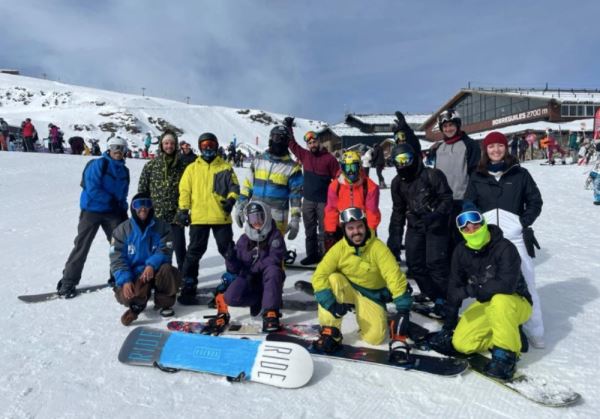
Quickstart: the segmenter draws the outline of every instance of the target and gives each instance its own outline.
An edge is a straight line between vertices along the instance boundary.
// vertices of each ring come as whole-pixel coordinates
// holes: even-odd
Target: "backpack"
[[[85,189],[85,173],[89,166],[97,160],[101,160],[101,177],[103,177],[106,173],[108,168],[108,164],[109,162],[104,158],[100,158],[102,159],[93,159],[87,162],[87,163],[82,173],[82,177],[80,182],[80,186],[84,189]]]

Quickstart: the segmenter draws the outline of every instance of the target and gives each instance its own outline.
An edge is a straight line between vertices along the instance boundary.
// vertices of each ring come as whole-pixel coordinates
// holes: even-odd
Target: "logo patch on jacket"
[[[136,252],[135,245],[131,244],[128,245],[127,253],[130,255],[134,255]]]

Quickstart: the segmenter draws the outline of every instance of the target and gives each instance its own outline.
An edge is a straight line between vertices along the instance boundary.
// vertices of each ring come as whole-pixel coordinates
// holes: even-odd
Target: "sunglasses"
[[[148,198],[140,198],[133,201],[132,202],[132,208],[137,211],[138,210],[142,208],[151,209],[153,206],[152,200]]]
[[[457,227],[461,230],[465,228],[468,223],[475,224],[483,224],[483,216],[477,211],[467,211],[458,215],[456,219],[456,223]]]
[[[361,208],[351,207],[342,211],[339,216],[339,220],[341,224],[344,224],[353,221],[361,221],[367,218],[364,212]]]

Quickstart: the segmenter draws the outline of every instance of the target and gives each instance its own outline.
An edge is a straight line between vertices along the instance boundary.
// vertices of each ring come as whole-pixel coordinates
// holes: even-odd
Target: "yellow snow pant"
[[[333,293],[338,303],[354,304],[355,308],[356,316],[360,331],[361,338],[366,342],[370,344],[377,345],[383,342],[387,335],[387,314],[385,308],[381,305],[361,294],[351,286],[347,278],[340,273],[333,273],[328,278]],[[342,319],[335,318],[330,312],[319,305],[318,310],[318,315],[320,326],[332,326],[341,329]]]
[[[521,349],[521,341],[518,326],[526,322],[532,314],[532,305],[523,297],[516,294],[496,294],[489,302],[481,303],[476,301],[468,307],[462,315],[453,335],[452,344],[457,351],[467,354],[485,351],[495,346],[519,354]]]

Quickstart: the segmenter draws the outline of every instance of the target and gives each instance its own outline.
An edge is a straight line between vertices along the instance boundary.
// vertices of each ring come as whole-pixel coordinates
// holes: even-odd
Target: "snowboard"
[[[296,388],[304,386],[312,377],[313,363],[309,353],[301,346],[286,342],[271,342],[164,331],[145,327],[136,327],[127,337],[118,355],[119,361],[125,364],[143,366],[153,366],[168,372],[183,370],[208,373],[225,376],[232,381],[251,381],[282,388]]]
[[[311,265],[305,265],[297,264],[293,263],[295,264],[285,264],[285,269],[306,271],[313,271],[317,268],[317,264]]]
[[[551,382],[541,377],[535,377],[524,374],[518,370],[514,377],[511,380],[505,381],[488,376],[484,374],[483,370],[489,359],[481,354],[474,354],[467,358],[470,368],[477,373],[494,382],[538,404],[549,407],[564,407],[576,403],[581,399],[581,395],[571,390],[561,383]]]
[[[426,317],[437,321],[442,323],[444,322],[444,318],[435,313],[433,309],[433,305],[423,304],[413,302],[411,307],[411,311]]]
[[[296,311],[317,311],[317,304],[315,300],[298,300],[290,298],[285,294],[284,294],[281,308],[284,309]],[[188,302],[184,303],[178,299],[178,302],[183,305],[205,305],[211,308],[215,308],[214,301],[214,297],[215,287],[210,287],[206,288],[202,288],[198,289],[196,297],[193,303]]]
[[[356,362],[374,364],[384,366],[397,368],[409,371],[417,371],[430,374],[444,376],[455,376],[459,375],[465,371],[469,365],[467,361],[459,359],[418,354],[408,353],[407,357],[402,360],[394,361],[390,355],[390,351],[379,349],[353,346],[344,344],[336,351],[330,354],[319,351],[314,348],[310,340],[288,335],[275,333],[270,333],[266,338],[268,342],[287,342],[297,344],[307,349],[310,354],[317,356],[337,359]]]
[[[281,324],[282,330],[276,333],[282,333],[305,338],[315,338],[319,335],[320,327],[318,324],[285,324]],[[265,334],[262,330],[262,325],[254,323],[248,323],[230,322],[226,327],[223,333],[231,335],[261,335]],[[202,334],[206,328],[206,322],[188,321],[171,321],[167,323],[167,328],[172,331],[179,331],[189,333]]]
[[[39,294],[25,295],[18,296],[18,299],[24,302],[29,303],[36,303],[54,300],[60,298],[57,292],[56,291],[52,292]],[[106,283],[95,285],[88,286],[77,287],[77,295],[90,293],[110,287],[110,284]]]

